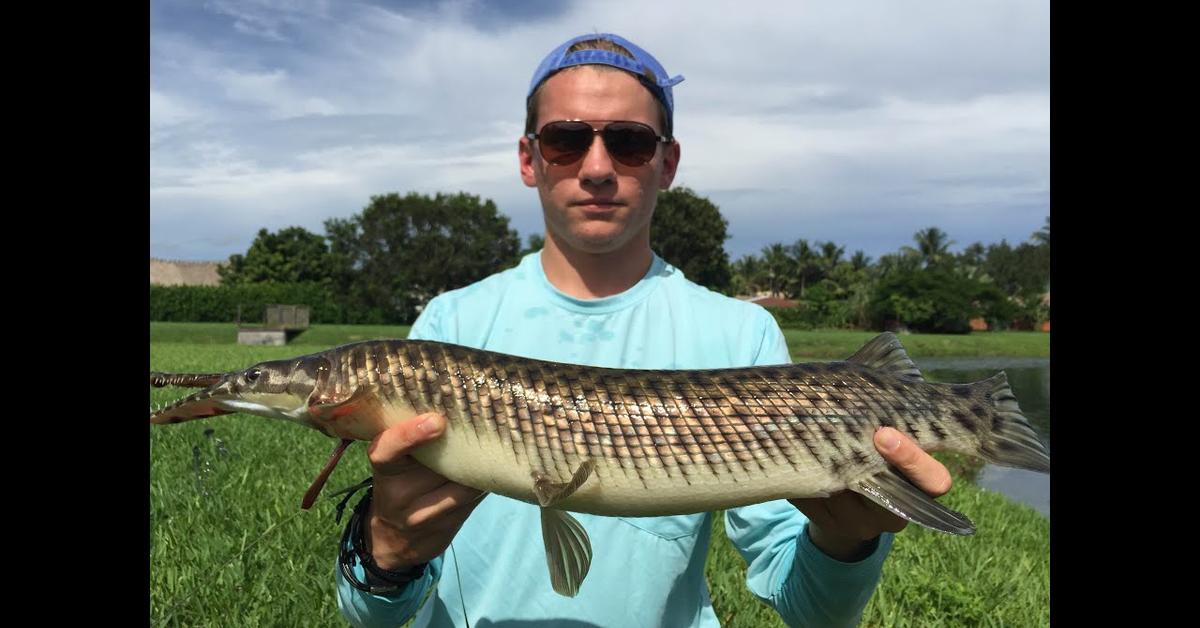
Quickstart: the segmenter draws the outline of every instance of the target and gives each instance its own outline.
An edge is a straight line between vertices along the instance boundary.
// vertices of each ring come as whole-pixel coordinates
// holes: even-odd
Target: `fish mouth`
[[[236,412],[224,406],[224,402],[238,398],[232,387],[235,374],[172,374],[151,372],[150,377],[150,385],[156,387],[161,387],[169,385],[195,387],[205,385],[204,389],[172,402],[151,408],[150,417],[150,424],[171,424],[211,417]]]

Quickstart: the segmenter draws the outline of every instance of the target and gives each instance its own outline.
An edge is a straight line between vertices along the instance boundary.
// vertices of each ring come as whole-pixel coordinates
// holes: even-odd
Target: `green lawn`
[[[907,352],[914,358],[937,357],[993,357],[1050,358],[1050,334],[1041,332],[976,332],[962,335],[916,334],[900,334],[900,339]],[[794,360],[799,361],[822,359],[846,359],[878,334],[874,332],[867,332],[836,330],[806,330],[784,329],[784,335]]]
[[[324,495],[309,513],[299,512],[300,498],[332,450],[333,442],[313,430],[237,413],[207,420],[150,428],[151,498],[150,600],[152,625],[211,626],[341,626],[334,591],[334,555],[342,525],[333,523],[336,500],[327,495],[370,475],[363,445],[353,445],[331,478]],[[943,501],[973,519],[980,531],[971,538],[952,537],[911,526],[899,536],[865,616],[863,626],[1049,626],[1049,520],[1036,512],[957,478],[955,487]],[[405,337],[405,327],[315,326],[287,347],[236,346],[234,325],[152,323],[151,368],[164,371],[216,371],[240,369],[258,361],[317,351],[345,342],[374,337]],[[783,622],[744,588],[745,565],[717,523],[706,565],[714,607],[725,626],[781,626]],[[1048,334],[1013,334],[949,337],[906,335],[902,339],[914,355],[964,355],[935,353],[952,343],[981,352],[966,355],[1048,355]],[[847,332],[787,332],[795,359],[846,357],[874,334]],[[177,398],[179,389],[150,389],[152,404]],[[1027,353],[986,353],[1019,346]]]
[[[899,336],[908,353],[915,358],[952,356],[959,357],[1050,357],[1050,334],[1040,332],[977,332],[965,335],[906,334]],[[786,329],[784,334],[793,358],[798,361],[848,358],[878,333],[837,330],[802,330]],[[150,324],[150,343],[235,344],[237,336],[236,324],[228,323],[173,323],[155,322]],[[313,345],[326,348],[349,342],[378,338],[405,338],[410,327],[403,326],[313,325],[293,340],[292,345]]]

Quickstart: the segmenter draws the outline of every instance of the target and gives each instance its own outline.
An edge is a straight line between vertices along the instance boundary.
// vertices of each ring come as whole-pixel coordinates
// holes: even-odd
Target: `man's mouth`
[[[611,211],[625,204],[612,199],[591,198],[572,202],[571,206],[580,208],[585,211],[592,212],[604,212]]]

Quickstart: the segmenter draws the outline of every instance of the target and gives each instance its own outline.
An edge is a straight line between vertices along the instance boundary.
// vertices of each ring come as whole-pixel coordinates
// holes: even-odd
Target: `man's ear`
[[[518,153],[521,179],[527,187],[537,187],[537,174],[536,169],[540,164],[537,163],[540,158],[535,149],[530,138],[523,137],[519,140]]]
[[[669,188],[675,177],[679,163],[681,151],[679,141],[674,141],[664,149],[664,162],[659,184],[660,189],[665,190]]]

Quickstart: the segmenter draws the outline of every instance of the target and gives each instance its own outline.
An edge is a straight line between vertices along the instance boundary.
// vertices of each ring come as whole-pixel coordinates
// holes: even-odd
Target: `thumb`
[[[874,444],[881,455],[922,490],[936,497],[943,495],[950,490],[952,482],[949,472],[943,465],[927,453],[910,437],[893,428],[885,427],[878,430],[874,436]]]
[[[386,475],[403,471],[409,466],[408,453],[417,447],[440,436],[445,430],[445,419],[439,414],[431,413],[416,416],[392,426],[377,436],[368,448],[368,457],[375,473]]]

